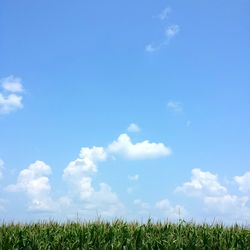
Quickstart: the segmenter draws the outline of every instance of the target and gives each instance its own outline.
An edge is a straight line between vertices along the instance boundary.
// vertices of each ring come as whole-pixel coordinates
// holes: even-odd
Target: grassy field
[[[127,223],[120,220],[116,220],[111,223],[99,221],[86,223],[69,222],[60,224],[55,222],[27,224],[4,224],[0,225],[0,249],[8,250],[15,249],[28,249],[32,250],[41,249],[56,249],[60,250],[69,249],[119,249],[123,250],[128,249],[218,249],[240,249],[245,250],[250,249],[250,229],[235,225],[231,227],[226,227],[220,224],[212,225],[202,224],[204,225],[197,225],[182,221],[176,224],[168,223],[153,223],[149,220],[147,224],[133,223]]]

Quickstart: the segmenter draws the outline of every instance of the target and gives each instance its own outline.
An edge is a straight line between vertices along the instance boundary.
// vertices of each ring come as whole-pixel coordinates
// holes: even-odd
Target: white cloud
[[[63,176],[65,178],[70,178],[71,175],[74,178],[78,176],[81,176],[87,173],[93,173],[97,171],[97,167],[96,163],[100,161],[105,161],[107,156],[105,151],[104,148],[100,147],[95,147],[95,146],[91,148],[85,147],[83,147],[80,151],[79,157],[75,160],[70,162],[69,165],[65,168]]]
[[[186,195],[191,196],[197,196],[210,195],[219,196],[227,193],[227,189],[219,183],[217,175],[215,175],[209,172],[204,172],[197,168],[193,169],[192,170],[192,174],[191,181],[185,183],[181,186],[177,187],[176,191],[185,193]]]
[[[131,181],[138,181],[139,180],[139,176],[137,173],[136,175],[128,176],[128,179]]]
[[[180,32],[180,28],[179,25],[173,24],[175,25],[171,25],[166,28],[163,40],[162,42],[158,43],[158,45],[154,45],[150,43],[145,46],[145,51],[149,53],[153,53],[163,48],[168,45],[173,38]]]
[[[165,32],[166,37],[168,38],[166,39],[171,39],[177,35],[180,31],[180,29],[179,25],[175,25],[177,24],[169,26],[168,26]]]
[[[155,52],[161,48],[161,44],[160,46],[155,46],[151,44],[147,44],[145,47],[145,51],[149,53],[151,53]]]
[[[0,179],[3,177],[3,173],[4,163],[2,159],[0,159]]]
[[[3,89],[4,93],[0,93],[0,114],[7,114],[9,113],[17,110],[23,108],[22,99],[23,99],[21,95],[16,93],[19,93],[23,91],[23,87],[21,83],[21,79],[11,76],[1,79],[0,79],[1,86]]]
[[[250,209],[248,206],[249,197],[245,196],[240,196],[228,194],[217,197],[204,197],[204,200],[205,210],[207,213],[211,218],[220,220],[224,221],[228,223],[246,223],[250,221]]]
[[[134,133],[139,132],[140,132],[140,128],[137,124],[133,123],[131,123],[128,128],[127,127],[128,132],[136,132]]]
[[[204,202],[206,206],[206,209],[218,211],[221,213],[225,214],[226,213],[235,214],[236,211],[239,211],[239,209],[245,209],[248,201],[248,197],[244,196],[245,197],[240,197],[235,195],[225,194],[227,195],[217,196],[218,197],[212,196],[208,196],[204,198]]]
[[[11,94],[6,96],[3,96],[0,92],[0,114],[7,114],[23,107],[22,100],[22,96],[19,96],[15,94]]]
[[[134,205],[138,206],[139,207],[141,211],[139,212],[145,212],[149,210],[150,208],[150,204],[139,199],[135,199],[137,200],[134,200]]]
[[[193,169],[191,182],[187,182],[180,186],[176,190],[184,193],[189,196],[195,196],[200,199],[203,203],[203,209],[207,214],[207,218],[214,219],[230,223],[240,222],[244,223],[250,220],[250,209],[248,205],[249,201],[249,196],[240,196],[229,193],[226,187],[223,186],[219,183],[217,175],[215,175],[209,172],[204,172],[199,169]],[[241,189],[245,191],[245,185],[241,186]],[[235,178],[239,181],[245,180],[244,178],[240,179]],[[244,182],[238,182],[241,184],[245,183]]]
[[[167,107],[171,110],[175,112],[181,112],[183,111],[182,104],[179,102],[174,101],[170,101],[167,103]]]
[[[55,210],[55,205],[50,195],[51,189],[48,176],[51,174],[51,169],[48,165],[41,161],[36,161],[27,168],[21,171],[18,176],[17,183],[13,185],[9,185],[6,189],[6,191],[13,192],[24,192],[28,196],[29,200],[29,204],[28,209],[31,211],[51,211]]]
[[[250,193],[250,172],[246,172],[243,176],[235,176],[234,179],[237,184],[240,191],[246,193]]]
[[[81,150],[79,156],[80,157],[75,160],[70,162],[66,168],[64,169],[63,176],[64,180],[65,180],[73,187],[74,191],[77,195],[80,195],[81,199],[84,199],[91,196],[93,194],[94,190],[91,183],[92,181],[91,177],[89,175],[93,174],[93,173],[97,172],[97,163],[101,161],[105,161],[107,156],[105,151],[104,148],[100,147],[95,147],[95,146],[91,148],[85,147],[84,146]]]
[[[170,13],[171,13],[171,8],[170,7],[166,7],[166,8],[162,10],[162,12],[158,15],[157,16],[159,19],[163,21],[164,20],[168,18]]]
[[[177,205],[171,205],[171,204],[168,199],[164,199],[156,203],[155,207],[163,212],[165,217],[167,217],[173,219],[179,219],[185,217],[187,213],[183,206]]]
[[[163,48],[168,45],[173,38],[180,32],[180,26],[176,24],[174,24],[166,27],[164,35],[162,41],[159,42],[154,45],[151,43],[147,44],[145,47],[145,51],[149,53],[153,53]],[[168,8],[163,9],[161,13],[155,17],[160,19],[162,21],[166,20],[171,12],[171,8],[167,7]]]
[[[100,189],[96,191],[92,183],[92,175],[98,171],[97,164],[99,162],[105,161],[107,158],[107,154],[103,147],[95,147],[95,146],[91,148],[85,147],[81,149],[79,156],[76,160],[70,162],[68,166],[64,169],[63,178],[69,185],[70,191],[68,196],[64,197],[63,202],[65,201],[70,206],[74,205],[76,210],[83,215],[94,216],[100,215],[103,216],[117,216],[123,214],[124,210],[124,207],[115,193],[112,192],[111,188],[108,184],[104,183],[99,183]]]
[[[92,214],[96,216],[97,214],[106,217],[110,217],[121,216],[125,214],[125,208],[123,204],[121,202],[116,194],[114,193],[109,185],[105,183],[100,183],[99,186],[100,187],[98,191],[94,191],[91,197],[87,197],[89,198],[84,201],[83,208],[94,214]]]
[[[23,92],[23,86],[21,82],[21,79],[13,76],[8,76],[10,77],[2,78],[0,81],[1,84],[3,89],[7,91],[15,93],[18,92]]]
[[[161,157],[168,156],[171,154],[171,150],[162,143],[152,143],[147,140],[137,143],[133,144],[131,141],[130,137],[126,134],[121,134],[116,141],[112,142],[108,147],[108,152],[115,155],[120,155],[124,157],[125,158],[133,160],[142,159],[146,159],[157,158]]]

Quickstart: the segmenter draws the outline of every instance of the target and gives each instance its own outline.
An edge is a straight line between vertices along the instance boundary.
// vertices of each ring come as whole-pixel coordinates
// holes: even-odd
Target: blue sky
[[[96,218],[97,214],[105,218],[118,217],[141,220],[149,218],[175,220],[181,218],[192,219],[198,222],[218,220],[227,223],[239,222],[250,223],[250,37],[249,22],[250,1],[246,0],[208,1],[140,1],[56,1],[6,0],[0,2],[0,26],[1,30],[0,53],[0,219],[18,221],[53,218],[58,219],[73,218]]]

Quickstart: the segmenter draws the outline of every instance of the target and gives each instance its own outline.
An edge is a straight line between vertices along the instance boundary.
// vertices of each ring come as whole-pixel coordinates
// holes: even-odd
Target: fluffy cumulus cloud
[[[51,169],[48,165],[41,161],[36,161],[27,168],[21,171],[18,176],[16,184],[10,185],[6,188],[6,191],[13,192],[22,192],[26,194],[29,200],[28,209],[31,211],[52,211],[55,209],[55,205],[52,199],[50,194],[51,192],[51,188],[48,177],[51,173]]]
[[[192,174],[191,181],[185,183],[177,188],[176,191],[181,192],[187,195],[187,196],[196,197],[203,202],[203,209],[207,214],[207,215],[214,219],[220,219],[224,220],[228,222],[245,222],[250,220],[249,198],[247,195],[241,196],[234,194],[230,194],[227,188],[220,184],[217,175],[213,174],[209,172],[205,172],[199,169],[193,169]],[[248,173],[240,177],[238,176],[234,177],[234,179],[238,184],[241,191],[246,191],[247,184],[245,187],[245,182],[247,182]]]
[[[155,206],[155,207],[163,213],[164,217],[168,218],[169,219],[179,219],[184,217],[188,214],[187,213],[184,207],[179,205],[172,205],[167,198],[162,200],[158,201]]]
[[[250,172],[246,172],[243,176],[235,176],[234,179],[237,184],[240,191],[245,193],[249,193],[250,195]]]
[[[188,195],[189,196],[195,196],[212,195],[219,196],[225,194],[227,191],[227,189],[219,183],[217,175],[215,175],[209,172],[204,172],[201,170],[197,168],[196,168],[192,170],[192,174],[191,181],[185,183],[181,186],[177,187],[176,191],[181,192],[182,192]]]
[[[111,154],[123,156],[124,158],[133,160],[144,159],[156,158],[161,157],[168,156],[171,154],[171,150],[162,143],[152,143],[147,140],[133,144],[130,138],[127,134],[121,134],[116,141],[112,142],[108,147],[107,151]]]
[[[23,92],[23,86],[20,78],[17,78],[13,76],[11,76],[4,78],[0,79],[0,85],[2,89],[0,93],[0,114],[7,114],[9,113],[17,110],[23,108],[21,92]]]
[[[89,197],[93,194],[94,190],[92,186],[92,181],[91,174],[97,172],[97,163],[101,161],[105,161],[107,156],[104,148],[100,147],[94,147],[90,148],[84,146],[80,151],[79,157],[73,161],[72,160],[64,170],[63,177],[72,187],[75,193],[80,195],[81,199],[84,199]]]
[[[98,172],[98,164],[108,159],[108,156],[115,156],[119,155],[124,157],[125,159],[134,160],[156,158],[170,155],[171,151],[162,143],[152,143],[146,140],[145,141],[133,144],[130,138],[127,134],[121,134],[117,139],[105,148],[103,147],[91,147],[93,148],[86,147],[82,148],[78,157],[78,158],[70,162],[66,168],[64,169],[63,176],[64,181],[68,184],[69,190],[68,194],[60,200],[62,202],[76,208],[79,213],[87,215],[96,214],[107,216],[117,216],[125,214],[125,208],[116,193],[113,192],[110,186],[106,183],[99,183],[99,189],[95,188],[93,181],[95,173]],[[130,181],[136,181],[139,179],[139,175],[129,176]],[[134,131],[136,126],[131,126]]]
[[[101,161],[105,161],[107,156],[105,151],[103,147],[95,147],[95,146],[91,148],[87,147],[83,147],[80,151],[79,157],[73,161],[71,161],[64,171],[64,175],[63,173],[64,178],[70,178],[71,176],[75,177],[76,176],[81,176],[86,174],[84,173],[93,173],[97,171],[97,163]]]
[[[162,143],[152,143],[147,140],[137,143],[133,143],[127,134],[122,134],[113,142],[105,147],[82,147],[77,158],[69,162],[63,171],[62,178],[66,186],[67,191],[62,196],[53,198],[49,178],[52,172],[50,166],[40,160],[33,163],[19,173],[16,184],[9,185],[4,189],[8,192],[21,192],[25,194],[28,200],[28,211],[47,212],[57,212],[58,216],[62,215],[71,218],[77,215],[87,218],[94,218],[99,215],[105,217],[115,217],[124,216],[127,212],[126,208],[117,195],[108,184],[103,182],[95,183],[95,174],[98,172],[99,164],[118,155],[122,155],[126,161],[126,159],[132,160],[147,159],[168,156],[172,151]],[[149,208],[144,202],[135,202],[136,207],[141,211]],[[139,174],[128,176],[130,181],[135,183],[139,178]]]
[[[104,183],[99,183],[99,190],[96,190],[93,185],[93,174],[98,171],[97,163],[107,160],[107,155],[103,147],[93,147],[91,148],[85,147],[81,149],[79,156],[76,160],[70,162],[66,168],[64,169],[63,178],[69,185],[70,191],[68,195],[70,200],[74,202],[74,206],[77,206],[77,211],[82,214],[91,216],[92,215],[111,216],[120,215],[124,210],[123,204],[120,201],[117,195],[113,192],[108,184]]]
[[[128,127],[128,129],[127,127],[128,132],[134,132],[135,133],[140,132],[140,128],[137,124],[133,123],[131,123]]]

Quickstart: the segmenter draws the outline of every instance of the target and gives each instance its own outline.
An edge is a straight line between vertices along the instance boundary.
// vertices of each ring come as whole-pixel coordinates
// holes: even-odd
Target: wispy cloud
[[[164,20],[168,18],[171,12],[172,11],[170,7],[167,7],[161,11],[160,14],[159,13],[156,17],[163,21]]]
[[[180,28],[179,25],[173,24],[175,25],[171,25],[166,28],[165,33],[163,39],[163,41],[156,45],[155,45],[151,43],[146,45],[145,47],[145,51],[151,53],[153,53],[159,50],[168,45],[173,38],[180,32]]]
[[[171,101],[168,101],[167,106],[171,111],[176,112],[182,112],[183,110],[182,104],[181,102],[173,101],[169,100]]]
[[[158,51],[161,47],[161,45],[156,46],[152,44],[147,44],[145,47],[145,51],[151,53]]]
[[[24,91],[23,90],[23,86],[20,78],[17,78],[13,76],[11,76],[4,78],[0,79],[0,85],[2,89],[2,92],[0,92],[0,115],[3,114],[7,114],[9,113],[17,110],[23,108],[23,104],[22,101],[23,97],[19,94]]]
[[[128,176],[128,179],[131,181],[138,181],[139,180],[139,176],[137,173],[136,175],[132,175]]]
[[[165,32],[166,38],[169,40],[173,38],[179,33],[180,29],[179,25],[175,25],[177,24],[169,26],[168,26]]]
[[[135,123],[131,123],[128,127],[127,130],[128,132],[132,132],[136,133],[141,131],[140,127],[136,124]]]
[[[180,26],[176,24],[171,24],[173,25],[168,24],[167,25],[164,32],[162,41],[157,43],[150,43],[145,46],[145,51],[149,53],[153,53],[159,50],[168,45],[173,38],[180,32]],[[169,16],[172,11],[170,7],[167,7],[161,11],[159,15],[155,16],[155,17],[159,19],[163,22],[165,22],[165,20],[169,18]]]

